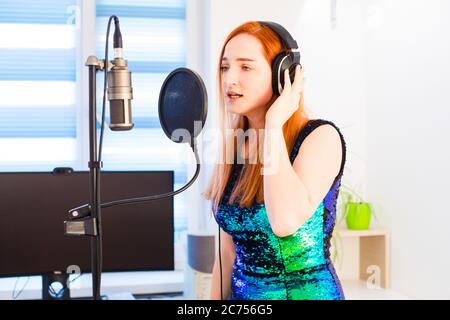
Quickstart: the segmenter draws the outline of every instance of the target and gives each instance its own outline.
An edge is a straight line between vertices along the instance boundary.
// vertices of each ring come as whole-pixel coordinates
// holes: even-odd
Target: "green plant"
[[[352,204],[366,204],[370,209],[370,213],[378,223],[378,218],[373,204],[363,199],[360,194],[350,187],[345,184],[341,184],[338,197],[339,203],[337,213],[337,226],[341,225],[342,220],[346,218],[349,212],[349,206]]]
[[[366,214],[365,221],[367,227],[370,222],[370,217],[373,216],[376,221],[379,222],[376,212],[372,203],[365,201],[361,195],[352,188],[345,184],[341,184],[339,191],[338,197],[338,201],[336,213],[336,221],[335,228],[333,232],[332,242],[335,249],[333,253],[333,264],[337,261],[338,257],[338,253],[336,240],[338,239],[338,235],[337,230],[341,224],[343,220],[347,218],[349,214],[354,215],[356,210],[360,212],[357,214]],[[348,227],[350,224],[351,229],[367,229],[365,226],[360,228],[356,225],[352,225],[352,221],[348,219],[346,221]]]

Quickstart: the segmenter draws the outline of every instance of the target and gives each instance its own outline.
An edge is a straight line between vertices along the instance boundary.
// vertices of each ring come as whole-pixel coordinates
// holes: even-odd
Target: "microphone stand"
[[[85,230],[85,234],[90,236],[92,282],[93,292],[93,300],[100,300],[102,260],[102,236],[100,188],[100,180],[98,174],[101,168],[101,164],[98,160],[97,149],[97,133],[96,100],[96,75],[98,70],[105,68],[105,61],[99,60],[94,56],[89,56],[85,64],[89,69],[89,152],[90,156],[89,165],[90,201],[91,214],[89,218],[82,220]]]

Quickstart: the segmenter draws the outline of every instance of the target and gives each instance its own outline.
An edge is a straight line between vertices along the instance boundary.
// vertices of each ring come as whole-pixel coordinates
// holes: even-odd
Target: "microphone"
[[[108,88],[108,99],[110,103],[110,122],[109,126],[112,131],[120,131],[131,130],[133,127],[131,109],[131,100],[133,99],[132,90],[131,72],[128,69],[127,61],[123,59],[123,49],[122,38],[118,19],[117,16],[114,20],[115,24],[114,41],[114,53],[115,57],[112,63],[113,65],[111,69],[107,74]]]

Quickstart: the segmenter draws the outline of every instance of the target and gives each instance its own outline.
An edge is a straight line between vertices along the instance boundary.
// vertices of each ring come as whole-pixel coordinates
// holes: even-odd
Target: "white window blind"
[[[75,54],[76,30],[71,17],[70,7],[76,5],[76,0],[1,0],[0,6],[0,75],[0,171],[28,171],[51,170],[57,166],[73,166],[77,159],[76,150],[77,143],[76,128],[76,77]]]
[[[185,21],[185,0],[134,0],[130,1],[112,0],[96,0],[96,54],[98,58],[104,59],[105,39],[108,19],[112,14],[119,17],[123,43],[123,54],[132,73],[133,92],[132,109],[133,121],[135,125],[131,131],[119,132],[113,132],[106,128],[103,144],[102,159],[104,166],[104,170],[174,170],[174,190],[181,188],[191,176],[187,176],[188,160],[194,156],[187,144],[176,144],[168,139],[160,126],[158,114],[158,103],[159,93],[163,82],[169,73],[179,67],[186,66]],[[187,227],[185,199],[182,193],[174,197],[175,232],[184,231]],[[97,104],[99,119],[101,110],[103,83],[103,73],[98,73]],[[115,23],[111,24],[109,59],[113,58],[112,41]],[[109,109],[107,105],[106,120],[109,123]]]

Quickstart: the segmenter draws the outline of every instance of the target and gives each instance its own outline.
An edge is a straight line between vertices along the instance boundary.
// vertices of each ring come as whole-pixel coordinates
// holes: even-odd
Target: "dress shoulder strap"
[[[290,157],[291,163],[293,163],[299,151],[300,147],[302,143],[309,134],[315,129],[321,125],[328,124],[332,125],[338,132],[340,136],[341,140],[342,150],[342,158],[341,165],[339,173],[336,178],[336,179],[342,175],[346,159],[346,144],[343,136],[340,130],[332,121],[321,119],[310,119],[307,123],[300,131],[294,144]]]

